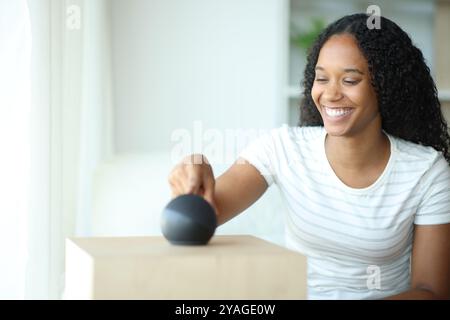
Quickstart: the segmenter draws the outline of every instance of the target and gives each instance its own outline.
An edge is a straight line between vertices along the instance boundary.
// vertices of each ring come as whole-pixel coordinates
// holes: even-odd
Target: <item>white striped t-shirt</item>
[[[383,173],[372,185],[360,189],[347,186],[335,174],[326,157],[324,145],[326,130],[322,127],[289,127],[285,125],[261,136],[246,147],[240,154],[261,172],[269,186],[276,182],[286,205],[285,225],[287,246],[304,254],[308,259],[308,299],[378,299],[407,290],[410,286],[410,261],[414,224],[442,224],[450,222],[450,167],[441,153],[430,147],[426,147],[389,135],[391,154]]]

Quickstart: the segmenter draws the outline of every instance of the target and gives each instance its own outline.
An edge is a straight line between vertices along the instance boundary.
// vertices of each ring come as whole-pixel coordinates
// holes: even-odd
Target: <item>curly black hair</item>
[[[364,13],[359,13],[345,16],[330,24],[317,38],[315,42],[309,50],[303,81],[303,98],[300,104],[300,126],[323,126],[323,122],[320,114],[316,107],[311,95],[311,91],[315,77],[315,68],[321,48],[328,39],[333,35],[346,33],[352,35],[355,39],[368,64],[372,84],[376,92],[378,105],[382,121],[382,129],[386,132],[397,137],[441,151],[443,155],[450,164],[450,139],[447,123],[442,113],[435,83],[426,64],[421,51],[412,42],[409,36],[395,22],[381,16],[381,28],[368,29],[367,23],[368,15]]]

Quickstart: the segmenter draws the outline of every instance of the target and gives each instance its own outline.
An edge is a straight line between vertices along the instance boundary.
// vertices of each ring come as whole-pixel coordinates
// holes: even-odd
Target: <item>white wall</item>
[[[286,1],[274,0],[126,0],[112,0],[112,32],[116,127],[116,152],[121,153],[138,153],[169,149],[171,145],[170,139],[172,131],[178,127],[192,130],[193,120],[203,120],[204,127],[221,128],[270,127],[285,122],[282,91],[284,86],[283,48],[287,45],[288,37],[280,36],[287,21],[282,14]]]
[[[194,127],[200,125],[204,133],[209,129],[218,129],[219,134],[225,135],[224,129],[272,128],[285,122],[286,109],[283,90],[287,81],[286,67],[288,40],[287,0],[112,0],[112,60],[115,114],[115,136],[116,156],[99,167],[94,178],[92,235],[99,236],[153,235],[160,234],[160,213],[171,197],[167,177],[174,164],[170,149],[177,143],[170,141],[173,130],[184,128],[195,137]],[[277,189],[273,188],[243,215],[219,228],[217,232],[231,234],[242,233],[256,235],[279,244],[283,242],[282,206]],[[222,152],[232,152],[225,161],[212,163],[217,177],[234,161],[238,150],[217,141]]]

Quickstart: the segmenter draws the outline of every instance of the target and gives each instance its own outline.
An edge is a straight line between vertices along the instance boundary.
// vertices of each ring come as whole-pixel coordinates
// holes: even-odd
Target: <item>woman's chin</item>
[[[348,126],[337,125],[327,124],[327,122],[324,122],[324,127],[328,135],[335,136],[343,136],[348,135],[349,131],[350,131],[348,127]]]

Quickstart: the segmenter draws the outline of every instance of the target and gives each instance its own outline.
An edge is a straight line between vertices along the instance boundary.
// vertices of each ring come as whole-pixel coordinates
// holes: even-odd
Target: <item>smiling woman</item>
[[[353,36],[349,34],[338,34],[330,37],[322,48],[315,68],[316,76],[311,92],[312,99],[319,112],[328,134],[326,138],[327,156],[334,170],[341,180],[351,187],[362,188],[372,184],[382,172],[389,158],[389,141],[386,135],[381,133],[381,116],[379,112],[376,93],[372,83],[368,65]],[[355,175],[355,169],[363,172],[368,168],[374,168],[373,174]],[[350,150],[351,148],[359,154],[343,154],[343,150]],[[345,140],[341,137],[352,137]]]
[[[311,260],[310,296],[320,298],[328,297],[363,298],[385,297],[404,291],[395,298],[448,297],[450,280],[450,227],[450,167],[449,138],[447,125],[442,115],[435,84],[420,50],[413,45],[409,36],[392,21],[381,16],[381,28],[369,29],[366,23],[368,17],[364,14],[355,14],[343,18],[328,26],[317,39],[309,55],[304,78],[304,99],[301,109],[303,131],[310,131],[323,138],[317,141],[324,144],[323,154],[332,183],[324,188],[316,184],[315,189],[327,194],[338,185],[342,193],[340,199],[332,199],[332,207],[340,213],[333,215],[333,229],[331,235],[343,227],[344,238],[351,238],[365,229],[363,238],[353,244],[323,235],[308,238],[300,236],[293,242],[305,252],[310,252],[310,256],[321,256]],[[375,290],[364,291],[352,285],[355,276],[364,274],[362,260],[380,267],[380,286]],[[298,225],[296,234],[314,234],[311,227]],[[344,277],[331,276],[331,271],[348,275]],[[337,251],[331,255],[326,251],[333,246]],[[362,271],[357,272],[358,263],[350,263],[356,258]],[[306,195],[310,202],[313,195],[310,190]],[[317,130],[317,126],[323,126],[325,131]],[[358,227],[352,231],[356,220]],[[310,218],[306,225],[315,220]],[[410,258],[412,269],[409,273]]]
[[[441,152],[450,164],[450,138],[447,131],[447,124],[442,114],[435,84],[421,51],[413,45],[408,35],[396,24],[387,18],[381,17],[381,29],[368,29],[366,23],[368,17],[364,14],[356,14],[341,19],[330,25],[320,34],[309,55],[303,82],[305,98],[301,107],[301,115],[300,124],[306,126],[325,125],[320,106],[321,101],[316,100],[319,94],[324,92],[326,96],[321,98],[326,99],[338,84],[345,94],[341,93],[345,99],[357,98],[354,94],[360,95],[359,99],[372,102],[378,110],[383,130],[405,140],[432,147]],[[328,63],[329,68],[342,68],[337,80],[338,70],[324,70]],[[334,72],[330,75],[323,74],[327,72]],[[335,77],[326,82],[331,75]],[[352,89],[353,84],[357,87]]]
[[[370,75],[366,61],[359,49],[357,43],[351,35],[335,35],[330,38],[322,48],[316,67],[316,79],[311,94],[330,135],[342,135],[356,133],[367,126],[370,123],[381,125],[381,119],[378,110],[375,91],[371,83]],[[354,124],[359,124],[356,128]]]

